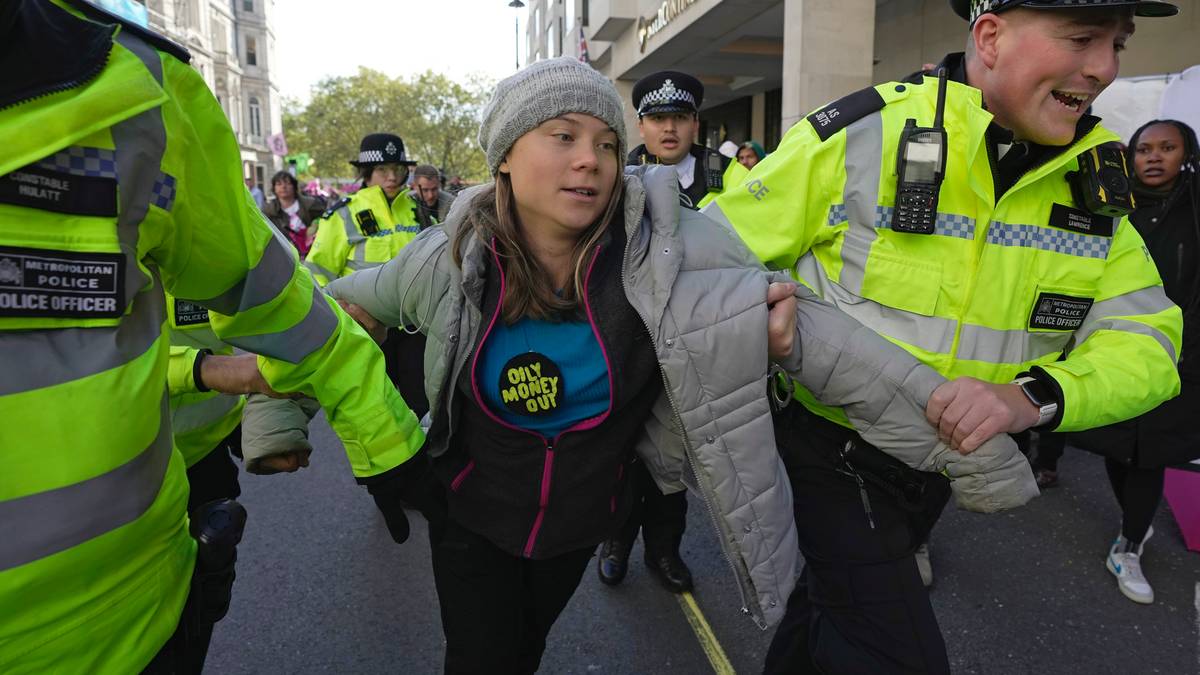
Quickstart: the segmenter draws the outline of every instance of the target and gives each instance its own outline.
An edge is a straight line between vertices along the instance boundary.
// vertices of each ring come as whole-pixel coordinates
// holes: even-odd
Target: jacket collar
[[[78,87],[93,79],[103,70],[113,46],[113,37],[116,26],[97,23],[77,17],[49,2],[30,0],[7,0],[0,12],[0,70],[5,75],[0,82],[0,109],[45,95]]]

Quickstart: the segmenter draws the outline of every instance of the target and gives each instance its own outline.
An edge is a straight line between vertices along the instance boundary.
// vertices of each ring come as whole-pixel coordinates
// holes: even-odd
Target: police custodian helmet
[[[698,79],[685,73],[674,71],[659,71],[637,81],[633,87],[632,100],[639,118],[646,115],[675,112],[684,112],[697,113],[704,97],[704,87]]]
[[[996,13],[1019,6],[1034,9],[1080,9],[1094,7],[1108,7],[1125,6],[1132,7],[1136,16],[1153,17],[1174,16],[1179,10],[1176,5],[1160,0],[950,0],[951,7],[961,17],[973,23],[981,15],[987,13]]]
[[[360,151],[357,160],[350,160],[351,164],[357,167],[366,167],[384,164],[397,164],[407,166],[413,166],[418,163],[407,159],[403,140],[398,135],[383,133],[375,133],[365,136],[360,143]]]

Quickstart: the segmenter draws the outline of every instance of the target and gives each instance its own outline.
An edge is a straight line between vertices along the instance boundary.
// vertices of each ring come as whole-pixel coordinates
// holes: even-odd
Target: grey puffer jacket
[[[766,295],[769,282],[786,278],[766,271],[735,234],[700,214],[680,207],[675,172],[668,167],[646,166],[626,169],[624,210],[627,239],[621,275],[627,299],[646,324],[662,368],[665,390],[648,419],[637,450],[661,486],[672,491],[688,484],[704,500],[741,590],[745,609],[763,629],[781,618],[797,572],[798,552],[788,477],[776,451],[765,383],[768,376]],[[944,379],[898,348],[800,288],[796,346],[783,368],[827,404],[843,406],[866,440],[881,448],[899,447],[898,457],[931,471],[966,461],[987,473],[1010,466],[1013,456],[1023,462],[1010,438],[998,437],[964,460],[941,445],[922,415],[929,395]],[[435,457],[447,451],[456,422],[447,403],[470,354],[459,345],[473,345],[484,323],[480,311],[488,260],[487,245],[473,236],[465,239],[461,269],[453,263],[450,245],[480,187],[460,194],[444,226],[425,231],[388,264],[334,281],[327,289],[333,296],[358,304],[386,326],[415,325],[428,336],[425,358],[426,386],[432,421],[426,448]],[[1022,504],[1037,492],[1031,474],[1026,487],[1013,491],[1022,481],[984,479],[992,505],[1001,508]]]

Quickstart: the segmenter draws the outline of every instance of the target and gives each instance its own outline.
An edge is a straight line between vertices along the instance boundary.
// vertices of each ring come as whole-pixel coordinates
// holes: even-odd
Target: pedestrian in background
[[[1150,604],[1155,594],[1142,569],[1142,556],[1163,491],[1165,468],[1200,458],[1200,430],[1195,423],[1200,406],[1200,279],[1197,266],[1200,262],[1200,154],[1195,131],[1181,121],[1156,119],[1137,130],[1128,143],[1126,156],[1135,169],[1134,189],[1137,209],[1130,217],[1159,271],[1167,297],[1184,311],[1184,340],[1178,364],[1182,387],[1179,395],[1137,418],[1074,435],[1077,446],[1103,455],[1109,480],[1122,513],[1121,529],[1106,558],[1106,566],[1117,579],[1118,590],[1134,602]]]
[[[288,171],[279,171],[271,178],[272,196],[263,207],[263,213],[288,239],[298,251],[301,258],[307,255],[317,230],[315,223],[320,217],[325,208],[324,204],[319,198],[299,193],[297,179]]]
[[[265,196],[263,192],[252,176],[246,177],[244,182],[254,201],[260,210],[263,208],[265,200]]]
[[[761,160],[765,158],[766,153],[761,145],[756,141],[750,140],[741,144],[738,149],[737,156],[737,161],[748,170],[757,165]]]
[[[411,190],[418,207],[417,214],[422,230],[444,221],[454,200],[455,195],[443,189],[440,175],[436,167],[429,165],[417,165],[413,171],[413,182]]]

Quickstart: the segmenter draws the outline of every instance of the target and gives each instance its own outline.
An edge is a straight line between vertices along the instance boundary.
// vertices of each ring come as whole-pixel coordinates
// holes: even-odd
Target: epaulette
[[[351,196],[347,195],[342,197],[327,208],[323,213],[321,217],[323,219],[327,219],[331,217],[340,209],[347,205],[351,200]]]
[[[157,49],[173,56],[186,64],[191,62],[191,54],[186,48],[163,35],[133,22],[123,17],[91,3],[86,0],[66,0],[68,4],[84,13],[89,19],[106,24],[119,24],[122,31],[127,31],[135,35]]]
[[[840,130],[865,117],[884,108],[887,103],[874,87],[868,87],[838,100],[811,114],[806,118],[822,141],[826,141]]]

